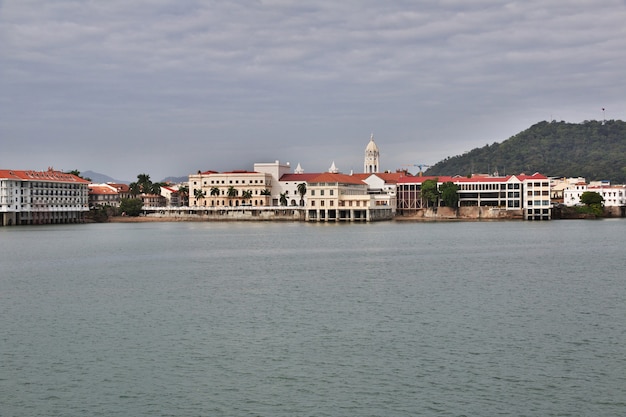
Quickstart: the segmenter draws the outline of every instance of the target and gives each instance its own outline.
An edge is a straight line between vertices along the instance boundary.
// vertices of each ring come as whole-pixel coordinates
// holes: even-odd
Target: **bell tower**
[[[379,150],[377,146],[374,141],[373,134],[372,133],[368,144],[365,151],[364,166],[364,173],[378,173],[380,168],[379,163]]]

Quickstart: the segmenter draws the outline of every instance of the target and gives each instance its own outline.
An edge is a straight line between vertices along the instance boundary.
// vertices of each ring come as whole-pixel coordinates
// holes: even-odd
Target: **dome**
[[[379,152],[379,150],[373,139],[373,134],[372,134],[369,142],[366,148],[366,152]]]

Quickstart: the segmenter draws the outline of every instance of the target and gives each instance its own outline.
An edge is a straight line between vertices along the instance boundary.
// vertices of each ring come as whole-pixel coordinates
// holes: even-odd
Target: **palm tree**
[[[152,181],[150,180],[150,176],[147,174],[138,174],[137,177],[137,183],[143,193],[150,193],[151,191],[152,185]]]
[[[220,191],[218,187],[212,187],[210,190],[210,194],[212,197],[216,197],[219,196]],[[215,205],[214,202],[210,205],[214,206]],[[213,201],[215,201],[214,199]]]
[[[231,186],[228,188],[227,195],[228,196],[230,200],[238,195],[238,190],[233,187],[235,186]],[[229,205],[233,206],[232,205],[232,200]]]
[[[283,206],[287,206],[287,200],[286,193],[281,193],[280,196],[280,205]]]
[[[245,202],[245,200],[250,200],[250,205],[252,205],[251,199],[253,194],[251,190],[247,190],[242,192],[242,198]]]
[[[269,205],[269,197],[271,197],[271,192],[269,189],[265,189],[260,192],[260,195],[264,196],[264,200],[263,205]]]
[[[161,184],[157,183],[151,183],[148,192],[155,195],[160,195],[161,189]]]
[[[188,206],[189,188],[188,186],[184,185],[183,185],[178,188],[178,190],[180,198],[180,202],[182,206]]]
[[[141,189],[139,184],[136,182],[131,182],[129,185],[129,193],[134,197],[135,197],[141,193]]]
[[[194,189],[194,196],[196,200],[196,204],[194,205],[198,205],[197,202],[205,197],[206,194],[205,193],[202,189]]]
[[[304,195],[305,195],[307,191],[306,182],[305,184],[304,182],[297,185],[297,190],[300,196],[300,206],[304,206]]]

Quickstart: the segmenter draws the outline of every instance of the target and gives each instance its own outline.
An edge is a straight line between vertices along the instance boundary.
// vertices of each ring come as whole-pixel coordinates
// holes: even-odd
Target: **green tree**
[[[150,186],[148,193],[156,195],[160,195],[161,189],[161,184],[159,183],[152,183]]]
[[[129,193],[134,197],[135,197],[140,194],[141,194],[141,189],[140,185],[136,182],[131,182],[129,185]]]
[[[281,193],[280,196],[280,205],[283,206],[287,206],[287,200],[286,193]]]
[[[269,197],[271,197],[271,192],[269,189],[265,189],[260,192],[260,193],[264,198],[263,205],[269,205]]]
[[[203,190],[198,188],[199,189],[194,189],[194,196],[196,201],[195,205],[199,205],[200,200],[204,199],[206,194]]]
[[[181,206],[188,206],[189,188],[187,185],[183,185],[178,188],[178,191],[180,199]]]
[[[141,213],[143,204],[142,200],[137,198],[122,198],[120,202],[120,211],[126,215],[136,217]]]
[[[210,190],[210,195],[215,198],[216,198],[219,196],[220,192],[219,188],[217,187],[212,187]],[[210,205],[214,206],[215,205],[214,202],[216,200],[213,200],[213,203]]]
[[[152,188],[152,181],[150,180],[150,176],[147,174],[138,174],[137,177],[137,184],[138,184],[140,188],[142,193],[150,193]]]
[[[422,183],[421,190],[421,194],[424,199],[428,202],[432,203],[433,207],[437,207],[440,196],[440,193],[437,186],[438,178],[426,180]]]
[[[305,182],[298,184],[297,187],[298,194],[300,195],[300,206],[304,206],[304,197],[307,191],[307,187]]]
[[[229,200],[229,205],[232,206],[232,199],[238,196],[238,191],[234,186],[230,186],[227,191],[227,195],[230,201]]]
[[[604,199],[599,193],[595,192],[587,191],[584,192],[583,192],[580,198],[581,203],[582,203],[588,206],[597,205],[603,206]]]
[[[452,182],[449,181],[442,184],[439,188],[441,195],[441,199],[444,205],[448,207],[453,207],[453,208],[457,207],[459,199],[458,190],[458,186]]]
[[[604,198],[600,194],[596,192],[587,191],[582,193],[580,200],[585,206],[579,209],[579,211],[592,214],[600,218],[603,214],[603,208]]]
[[[245,200],[250,200],[250,205],[251,203],[251,199],[253,194],[251,190],[247,190],[242,192],[242,199]]]

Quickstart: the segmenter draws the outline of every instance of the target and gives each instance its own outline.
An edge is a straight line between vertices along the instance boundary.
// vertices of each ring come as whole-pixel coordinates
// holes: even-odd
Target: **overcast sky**
[[[446,157],[506,139],[542,120],[576,121],[626,118],[626,0],[451,0],[429,1],[407,0],[259,0],[255,1],[115,0],[0,0],[0,168],[27,169],[93,170],[123,180],[135,180],[138,173],[147,173],[154,180],[206,170],[252,169],[253,163],[278,161],[302,165],[306,173],[326,171],[333,161],[343,173],[362,172],[365,148],[372,132],[381,152],[381,168],[392,170],[415,164],[433,164]]]

